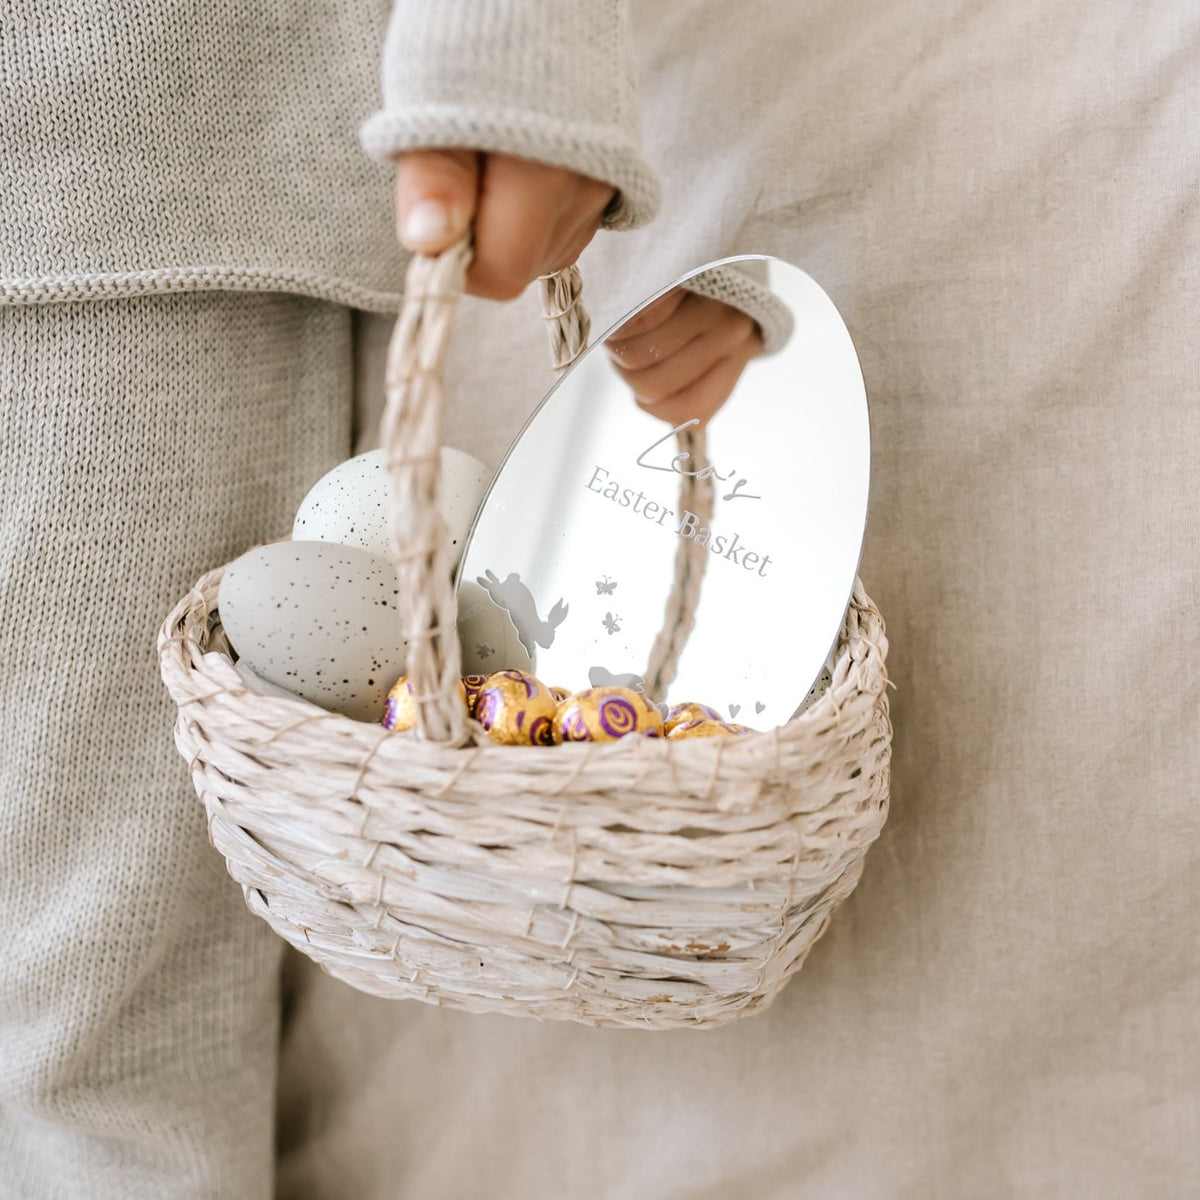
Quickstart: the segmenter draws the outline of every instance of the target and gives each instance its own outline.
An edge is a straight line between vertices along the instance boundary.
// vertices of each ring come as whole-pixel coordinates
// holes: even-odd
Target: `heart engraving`
[[[741,708],[741,706],[737,704],[731,704],[728,706],[731,717],[736,718]]]
[[[761,714],[764,710],[766,706],[764,702],[759,701],[755,703],[755,714]]]

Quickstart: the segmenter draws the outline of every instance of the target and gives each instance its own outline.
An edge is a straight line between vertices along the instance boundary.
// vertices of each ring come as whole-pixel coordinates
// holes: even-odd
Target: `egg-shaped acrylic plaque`
[[[862,373],[848,330],[830,298],[805,271],[773,258],[742,256],[706,265],[658,292],[588,349],[548,394],[505,457],[469,535],[459,574],[459,626],[464,672],[488,672],[513,665],[535,672],[545,683],[572,691],[611,684],[635,687],[656,703],[696,702],[714,708],[722,719],[760,730],[781,724],[796,712],[820,675],[839,631],[857,572],[867,510],[870,452],[868,411]]]

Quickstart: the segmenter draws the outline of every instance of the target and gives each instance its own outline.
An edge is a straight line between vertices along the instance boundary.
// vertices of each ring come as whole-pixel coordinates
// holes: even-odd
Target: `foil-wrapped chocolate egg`
[[[664,721],[664,727],[668,736],[674,728],[683,724],[698,721],[720,721],[719,714],[713,709],[705,705],[693,702],[674,704],[668,708]]]
[[[631,689],[614,686],[586,689],[559,703],[554,722],[556,740],[563,742],[594,741],[611,741],[633,733],[656,737],[663,735],[663,715],[646,697]]]
[[[556,701],[546,686],[529,673],[517,670],[504,670],[488,676],[478,694],[474,716],[492,740],[509,745],[552,745]]]
[[[569,689],[560,687],[550,686],[549,691],[556,701],[560,703],[571,695]]]
[[[488,676],[483,674],[470,674],[462,677],[468,714],[474,717],[479,694],[486,683]]]
[[[416,703],[409,677],[406,673],[400,677],[389,691],[386,701],[382,723],[387,729],[398,732],[412,729],[416,723]],[[458,682],[458,691],[465,708],[467,705],[467,693],[463,681]]]
[[[673,741],[681,741],[685,738],[724,737],[734,737],[734,730],[723,721],[698,720],[700,721],[683,721],[667,730],[667,736]]]
[[[400,677],[388,692],[382,723],[388,730],[403,731],[412,728],[416,721],[416,709],[409,677],[405,674]]]

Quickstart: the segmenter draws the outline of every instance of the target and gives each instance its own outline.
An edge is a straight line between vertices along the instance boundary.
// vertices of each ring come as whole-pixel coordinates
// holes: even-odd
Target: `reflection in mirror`
[[[713,263],[657,294],[581,357],[546,398],[511,449],[485,501],[462,559],[459,625],[466,672],[488,672],[512,665],[533,670],[546,684],[574,690],[611,683],[637,687],[655,702],[707,704],[727,720],[763,730],[789,719],[818,680],[841,623],[857,568],[865,519],[869,468],[869,430],[862,376],[849,335],[830,299],[805,273],[780,261],[755,257]]]
[[[673,424],[689,421],[705,424],[729,396],[749,361],[763,353],[774,353],[785,345],[792,332],[791,310],[766,287],[767,263],[763,260],[748,260],[704,270],[628,318],[605,342],[615,370],[628,385],[637,403],[652,415]]]

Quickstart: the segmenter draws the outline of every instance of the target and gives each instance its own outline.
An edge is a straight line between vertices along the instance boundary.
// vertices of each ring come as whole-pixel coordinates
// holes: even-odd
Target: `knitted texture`
[[[753,318],[758,325],[764,341],[762,353],[771,355],[784,347],[793,331],[793,320],[790,308],[770,291],[767,279],[767,264],[765,260],[745,259],[706,270],[689,278],[683,285],[688,291],[717,300],[736,308]]]
[[[151,646],[162,615],[198,571],[266,538],[284,535],[306,486],[349,452],[351,355],[349,311],[322,302],[281,296],[204,294],[0,309],[0,607],[7,616],[0,648],[0,907],[6,932],[0,963],[0,1198],[87,1197],[91,1200],[152,1200],[184,1196],[253,1199],[270,1196],[273,1094],[278,1014],[278,941],[246,908],[205,838],[202,815],[169,737],[173,711],[158,679]]]
[[[26,303],[193,290],[259,290],[306,294],[376,311],[398,308],[404,261],[394,239],[389,165],[372,162],[357,144],[357,128],[378,104],[380,57],[388,11],[386,0],[334,0],[315,6],[272,0],[197,9],[189,0],[71,5],[9,0],[0,21],[0,144],[4,149],[4,183],[0,229],[0,303]],[[624,189],[610,223],[627,225],[652,215],[656,184],[637,153],[637,119],[621,5],[573,0],[454,4],[398,4],[388,35],[384,78],[392,83],[372,141],[375,150],[455,143],[522,154],[571,167]],[[404,71],[413,54],[421,55],[417,70]]]
[[[383,107],[362,126],[363,147],[380,158],[422,145],[464,146],[505,153],[561,166],[615,184],[621,192],[605,218],[608,228],[628,228],[648,222],[659,206],[659,183],[640,153],[639,115],[625,0],[495,0],[485,5],[475,0],[395,0],[383,58]]]

